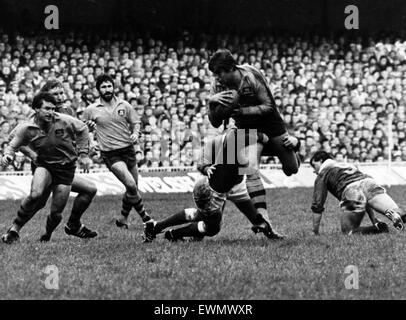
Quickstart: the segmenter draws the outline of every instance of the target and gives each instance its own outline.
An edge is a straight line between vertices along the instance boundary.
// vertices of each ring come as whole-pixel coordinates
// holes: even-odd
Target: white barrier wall
[[[139,178],[139,188],[142,193],[179,193],[192,192],[194,183],[201,173],[190,171],[183,171],[167,172],[141,172]],[[266,189],[272,188],[285,187],[289,188],[300,187],[312,187],[316,176],[313,171],[309,166],[301,166],[299,173],[290,177],[285,176],[280,169],[275,167],[271,168],[261,169],[261,175]],[[11,175],[0,175],[0,200],[11,199],[20,199],[24,197],[29,193],[32,175]],[[361,170],[366,173],[377,179],[378,182],[384,185],[406,185],[406,164],[401,165],[394,165],[390,168],[380,165],[362,165]],[[94,182],[98,189],[98,196],[120,194],[124,193],[124,188],[120,182],[109,172],[95,172],[97,173],[79,174],[84,178]]]

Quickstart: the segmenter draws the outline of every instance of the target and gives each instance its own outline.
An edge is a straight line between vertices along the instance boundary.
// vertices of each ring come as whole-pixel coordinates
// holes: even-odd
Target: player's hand
[[[132,142],[133,143],[139,142],[138,141],[140,136],[140,132],[135,130],[134,130],[132,134],[131,133],[130,138]]]
[[[293,149],[298,145],[299,141],[296,137],[289,135],[283,138],[283,144],[286,148],[291,149]]]
[[[223,91],[215,94],[210,97],[209,100],[210,103],[217,103],[222,105],[227,106],[231,105],[235,100],[236,96],[235,91],[229,90],[227,91]]]
[[[83,154],[80,154],[78,161],[81,168],[88,172],[92,163],[92,161],[87,154],[81,153]]]
[[[87,126],[88,126],[90,130],[95,130],[97,125],[96,126],[96,122],[92,120],[89,120],[85,121],[85,122]]]
[[[206,172],[209,179],[210,179],[211,175],[213,174],[216,169],[216,167],[215,167],[216,165],[213,165],[209,167]]]
[[[11,164],[13,160],[13,156],[8,154],[5,154],[1,159],[1,165],[5,167]]]

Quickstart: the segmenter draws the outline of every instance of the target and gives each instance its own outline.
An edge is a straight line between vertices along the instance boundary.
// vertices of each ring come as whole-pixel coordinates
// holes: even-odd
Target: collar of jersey
[[[321,172],[325,169],[331,167],[335,165],[336,161],[332,159],[328,159],[324,161],[321,166],[319,172]]]
[[[113,96],[113,98],[116,102],[113,107],[114,108],[123,102],[121,101],[123,100],[121,100],[115,96]],[[104,107],[104,105],[101,101],[101,98],[99,98],[96,105],[98,107]]]

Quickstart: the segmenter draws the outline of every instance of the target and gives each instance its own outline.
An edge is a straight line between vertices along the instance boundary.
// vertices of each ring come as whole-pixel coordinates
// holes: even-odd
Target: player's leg
[[[197,238],[202,238],[206,236],[212,237],[218,234],[221,228],[222,212],[220,209],[215,212],[211,212],[210,216],[202,215],[203,220],[196,222],[191,223],[183,227],[175,229],[171,229],[165,232],[165,238],[171,241],[175,241],[183,239],[184,237]]]
[[[404,230],[404,224],[401,215],[402,215],[402,211],[391,197],[386,193],[381,193],[376,195],[368,201],[368,205],[374,210],[379,213],[382,214],[392,221],[395,228],[399,230]]]
[[[341,230],[343,233],[348,235],[353,233],[360,225],[365,215],[366,207],[367,203],[367,199],[359,183],[353,183],[347,186],[343,192],[342,197],[340,204],[341,211],[340,218]]]
[[[367,178],[360,181],[360,185],[366,197],[368,206],[372,209],[381,214],[385,216],[392,221],[395,228],[399,230],[404,230],[404,224],[401,217],[402,211],[398,206],[394,200],[387,194],[385,188],[378,184],[377,181],[371,178]]]
[[[135,161],[135,157],[134,156],[134,161],[127,162],[127,166],[135,182],[136,189],[131,191],[134,192],[138,200],[133,206],[136,211],[140,216],[142,220],[144,223],[150,220],[151,220],[151,218],[148,213],[147,213],[141,196],[138,189],[138,167]]]
[[[87,180],[79,176],[75,175],[75,176],[72,182],[71,191],[72,192],[78,193],[74,200],[70,216],[66,225],[69,230],[78,230],[82,225],[80,220],[83,214],[87,209],[91,203],[97,192],[97,189],[94,183]]]
[[[138,208],[139,212],[138,212],[144,222],[150,220],[149,216],[146,212],[143,203],[143,201],[138,191],[137,185],[132,173],[128,169],[126,163],[122,161],[118,161],[111,165],[110,169],[115,176],[122,182],[126,189],[122,202],[123,204],[121,213],[121,217],[116,222],[118,226],[128,227],[127,219],[130,211],[132,207]]]
[[[356,231],[359,227],[365,214],[365,211],[356,211],[343,209],[340,215],[341,231],[345,234],[349,235],[356,232]]]
[[[261,232],[265,234],[268,238],[273,239],[283,239],[283,236],[280,235],[273,230],[267,211],[264,215],[258,212],[248,194],[245,181],[244,181],[234,187],[227,195],[227,199],[233,202],[236,206],[247,218],[253,225],[252,230],[256,233]]]
[[[46,233],[41,236],[40,241],[49,241],[53,232],[62,220],[62,213],[67,203],[71,189],[71,185],[58,184],[54,186],[53,191],[51,203],[51,207],[50,214],[47,216],[45,232]]]
[[[249,195],[257,211],[264,217],[268,217],[267,205],[266,200],[266,192],[260,176],[259,167],[259,162],[263,148],[263,146],[260,142],[246,146],[244,149],[244,156],[246,160],[247,168],[240,168],[240,174],[246,174],[246,187]]]
[[[42,167],[38,167],[35,171],[32,179],[30,193],[27,197],[23,199],[19,209],[17,213],[17,216],[14,220],[12,225],[6,233],[2,237],[3,242],[10,243],[18,240],[19,236],[19,232],[24,225],[46,204],[46,200],[49,196],[50,192],[50,186],[52,183],[52,177],[49,171]]]
[[[366,207],[366,211],[369,217],[372,224],[371,226],[359,227],[353,231],[353,233],[368,234],[373,234],[384,233],[389,232],[388,226],[386,223],[382,222],[375,218],[374,210],[372,208],[367,205]]]
[[[288,176],[290,176],[297,173],[300,165],[300,162],[297,153],[293,150],[289,148],[285,147],[283,142],[288,133],[278,136],[274,137],[270,137],[270,141],[267,143],[269,144],[273,154],[275,154],[279,159],[281,163],[283,172]]]
[[[180,211],[161,220],[156,221],[152,220],[145,223],[145,238],[144,242],[151,242],[156,236],[158,234],[162,232],[167,228],[183,224],[190,222],[196,222],[202,219],[199,214],[199,210],[195,208],[187,208]],[[194,229],[189,223],[190,228]]]

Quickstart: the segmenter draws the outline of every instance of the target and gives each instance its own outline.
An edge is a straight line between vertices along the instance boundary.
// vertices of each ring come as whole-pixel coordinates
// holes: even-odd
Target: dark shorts
[[[41,167],[45,168],[51,174],[52,178],[52,183],[55,185],[72,185],[72,182],[74,178],[76,167],[76,161],[64,165],[52,164],[52,165],[44,163],[40,161],[39,160],[36,164],[32,164],[33,173],[34,172],[36,168]]]
[[[134,167],[136,164],[136,159],[134,147],[132,145],[130,146],[125,148],[104,152],[102,150],[101,155],[107,167],[111,170],[112,165],[117,162],[121,161],[125,163],[129,169]]]

